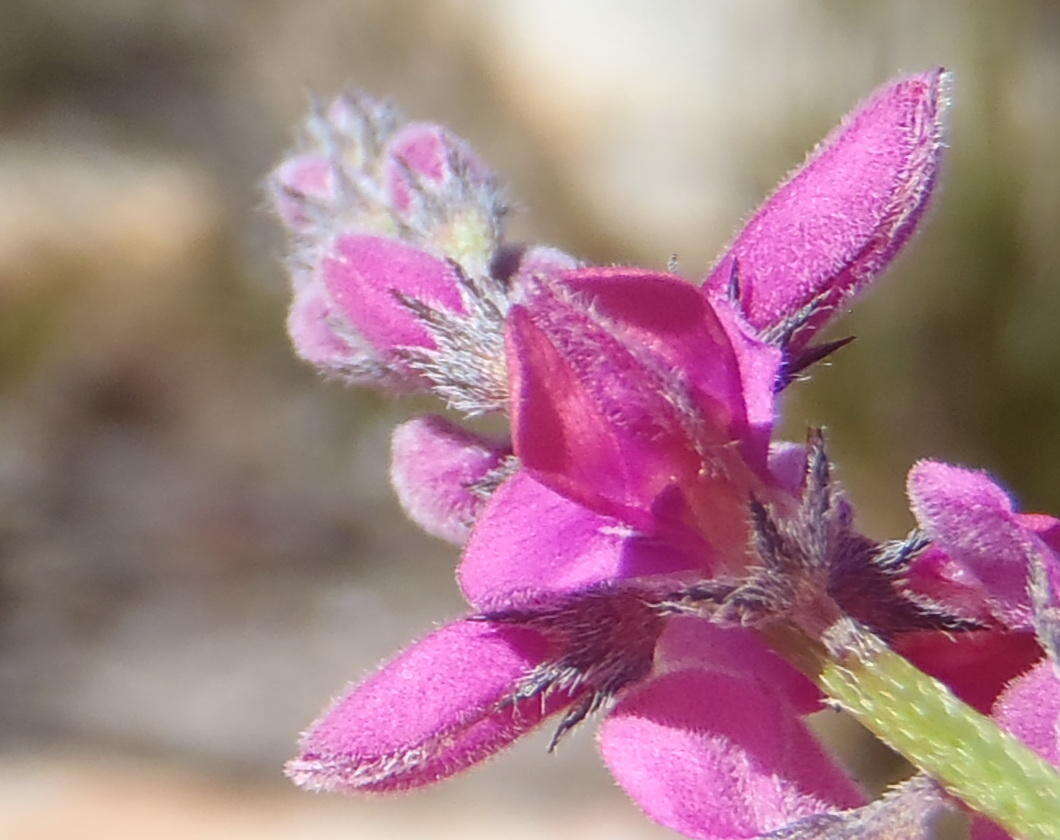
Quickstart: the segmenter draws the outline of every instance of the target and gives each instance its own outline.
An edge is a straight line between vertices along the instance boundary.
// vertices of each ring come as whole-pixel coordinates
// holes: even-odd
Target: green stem
[[[830,696],[878,737],[942,785],[950,793],[1021,840],[1058,840],[1060,836],[1060,774],[1026,745],[956,697],[944,684],[920,671],[874,635],[850,619],[844,619],[824,634],[825,644],[792,627],[777,628],[767,633],[776,648],[809,676]]]

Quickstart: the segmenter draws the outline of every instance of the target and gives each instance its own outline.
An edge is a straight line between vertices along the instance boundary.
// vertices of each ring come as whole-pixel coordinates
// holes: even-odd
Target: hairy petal
[[[734,355],[710,310],[699,304],[695,290],[666,275],[642,275],[631,270],[589,270],[569,274],[560,288],[539,287],[531,297],[510,312],[507,337],[514,450],[524,465],[541,483],[600,514],[615,517],[648,534],[688,527],[700,532],[718,555],[740,564],[747,538],[746,502],[760,488],[761,476],[748,465],[744,449],[746,425]],[[694,317],[685,324],[673,311],[690,310]]]
[[[432,249],[456,261],[470,274],[478,276],[487,274],[502,236],[502,223],[505,207],[493,174],[465,142],[440,126],[426,123],[414,123],[404,127],[393,136],[384,152],[384,182],[389,205],[412,234]]]
[[[966,568],[980,583],[994,615],[1006,625],[1015,629],[1029,629],[1032,624],[1028,577],[1038,553],[1050,551],[1033,531],[1025,526],[1014,512],[1010,498],[987,474],[934,461],[920,461],[909,472],[907,487],[913,511],[921,527],[937,546]]]
[[[659,366],[680,371],[686,376],[695,405],[704,421],[703,433],[713,437],[717,443],[724,443],[746,435],[746,412],[739,369],[729,337],[712,307],[691,284],[674,275],[621,267],[595,267],[567,273],[562,278],[565,285],[581,295],[599,318],[628,345],[649,350]]]
[[[924,596],[939,604],[944,604],[946,609],[958,616],[989,624],[993,621],[993,614],[980,581],[969,569],[949,555],[944,549],[936,545],[931,545],[914,558],[902,581],[905,588],[912,593]]]
[[[1017,515],[1017,519],[1022,525],[1035,532],[1054,552],[1060,551],[1060,519],[1046,514],[1031,514],[1023,513]]]
[[[748,439],[744,446],[749,462],[760,468],[763,454],[768,450],[777,414],[777,394],[785,355],[780,349],[760,339],[738,310],[727,300],[714,297],[714,310],[732,345],[741,381],[748,426]]]
[[[762,333],[783,331],[785,322],[802,320],[799,312],[816,300],[820,309],[792,339],[794,345],[804,344],[843,300],[865,286],[891,262],[917,226],[936,182],[942,144],[942,120],[947,76],[940,68],[888,83],[855,109],[792,176],[757,211],[721,259],[706,282],[715,295],[733,295],[750,323]]]
[[[502,406],[507,396],[494,375],[499,368],[503,380],[502,324],[507,288],[490,271],[500,243],[504,205],[493,177],[465,143],[438,126],[420,123],[399,126],[401,119],[387,104],[351,92],[315,108],[306,123],[302,148],[281,162],[270,177],[272,204],[291,235],[290,272],[295,296],[289,327],[299,353],[325,370],[350,380],[406,391],[432,387],[456,408],[473,413]],[[316,286],[309,300],[297,298],[306,285]]]
[[[622,700],[600,730],[600,746],[605,761],[620,784],[651,818],[685,835],[703,840],[732,840],[756,837],[812,815],[863,804],[861,793],[823,751],[783,697],[757,681],[730,673],[688,669],[668,673],[644,684]]]
[[[522,463],[544,484],[599,513],[620,518],[635,526],[648,526],[652,502],[667,485],[695,475],[696,465],[674,407],[660,394],[658,383],[624,345],[581,310],[543,290],[534,296],[531,306],[514,306],[509,315],[507,338],[510,383],[513,446]]]
[[[539,633],[524,627],[497,627],[487,622],[459,621],[442,628],[413,645],[371,677],[347,690],[302,736],[300,756],[286,764],[287,775],[301,787],[321,791],[390,791],[419,786],[448,776],[486,758],[538,724],[546,716],[568,705],[571,699],[562,692],[521,700],[516,697],[520,680],[549,655],[548,644]]]
[[[566,594],[530,591],[507,596],[486,607],[481,617],[496,623],[509,623],[537,630],[552,643],[555,655],[521,681],[521,696],[547,696],[560,689],[570,693],[585,689],[580,699],[563,717],[554,735],[550,749],[568,732],[590,714],[609,707],[620,692],[644,679],[652,669],[656,643],[667,619],[656,609],[653,591],[636,583],[622,584],[609,582]]]
[[[821,709],[823,696],[813,683],[769,648],[756,631],[737,627],[721,627],[699,617],[679,616],[670,620],[660,638],[656,650],[657,666],[664,671],[698,667],[713,672],[725,673],[760,682],[765,690],[781,694],[798,714],[808,714]]]
[[[1032,669],[1012,682],[995,704],[993,716],[1002,726],[1016,735],[1041,756],[1055,765],[1060,766],[1060,682],[1055,663],[1045,657]]]
[[[395,240],[377,236],[343,235],[336,240],[321,264],[320,271],[334,307],[356,333],[372,344],[381,355],[391,360],[396,348],[406,346],[433,346],[433,342],[424,326],[411,311],[398,300],[395,291],[438,308],[462,312],[463,306],[456,276],[448,265],[424,252]]]
[[[700,574],[709,574],[709,555],[706,546],[692,544],[685,549],[675,540],[666,540],[640,533],[621,521],[591,511],[544,486],[524,471],[519,471],[498,488],[484,508],[473,529],[457,574],[464,595],[472,605],[482,608],[508,594],[525,590],[546,593],[569,593],[602,582],[697,569]]]
[[[467,143],[439,125],[427,123],[411,123],[398,131],[390,140],[385,150],[387,185],[392,205],[407,213],[413,203],[415,187],[412,182],[417,179],[437,188],[463,173],[471,182],[481,183],[492,179],[492,174]]]
[[[301,259],[311,256],[318,247],[339,233],[355,231],[395,234],[397,225],[380,189],[377,170],[382,146],[400,118],[387,104],[358,93],[351,92],[337,97],[328,104],[315,106],[305,124],[302,148],[283,160],[271,174],[269,181],[273,206],[294,237]]]
[[[486,500],[485,481],[502,466],[508,451],[479,437],[440,416],[432,415],[407,421],[395,428],[392,439],[390,478],[399,500],[408,517],[430,534],[458,545],[466,541],[471,526]]]
[[[1020,523],[1036,533],[1044,544],[1045,549],[1036,555],[1031,575],[1030,591],[1037,637],[1058,668],[1060,668],[1060,554],[1060,520],[1050,516],[1038,514],[1022,514],[1017,516]]]
[[[355,347],[356,339],[352,336],[342,336],[337,328],[338,323],[329,298],[321,282],[310,281],[305,284],[295,288],[287,321],[287,329],[296,353],[305,360],[326,371],[339,373],[355,359],[369,363],[376,358],[371,347]]]

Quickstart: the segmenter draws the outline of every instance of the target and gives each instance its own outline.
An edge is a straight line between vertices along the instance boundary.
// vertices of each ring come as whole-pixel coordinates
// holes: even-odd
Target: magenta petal
[[[1020,524],[1034,532],[1042,541],[1044,550],[1035,559],[1035,565],[1032,569],[1030,591],[1035,624],[1038,640],[1054,660],[1060,663],[1060,556],[1057,552],[1060,545],[1060,520],[1050,516],[1039,514],[1021,514],[1016,516]]]
[[[973,816],[969,836],[969,840],[1015,840],[1012,836],[993,823],[979,816]]]
[[[348,234],[339,237],[322,263],[320,271],[335,308],[357,333],[385,354],[392,354],[395,348],[406,346],[434,347],[434,342],[416,316],[396,298],[395,291],[435,307],[463,312],[457,277],[449,265],[416,248],[388,238]]]
[[[711,305],[694,286],[674,275],[620,267],[594,267],[564,274],[563,283],[583,296],[598,316],[630,346],[635,348],[661,370],[668,368],[682,375],[701,422],[700,437],[721,444],[747,438],[747,413],[739,367],[729,335]]]
[[[638,533],[620,521],[590,511],[551,490],[521,470],[497,489],[479,516],[457,573],[465,597],[476,607],[487,608],[503,596],[523,590],[541,593],[575,591],[599,582],[681,571],[696,568],[706,574],[709,554],[703,545],[699,551],[683,551],[668,543]]]
[[[650,817],[684,835],[705,840],[731,840],[756,837],[817,813],[860,805],[864,800],[852,782],[828,757],[782,696],[755,681],[730,673],[690,669],[668,673],[649,682],[623,699],[601,727],[599,740],[603,757],[617,780]]]
[[[585,312],[543,290],[526,305],[514,306],[509,314],[507,336],[513,444],[517,456],[541,483],[601,514],[618,517],[637,527],[651,526],[651,506],[660,492],[672,483],[683,484],[697,474],[697,461],[672,404],[661,394],[659,381],[611,334],[593,321]]]
[[[761,478],[747,462],[734,426],[742,428],[740,399],[729,389],[738,378],[721,329],[712,332],[701,324],[710,315],[693,289],[664,276],[644,287],[664,303],[687,303],[697,318],[682,331],[670,306],[659,307],[637,292],[630,276],[594,271],[576,272],[578,281],[591,276],[586,289],[542,286],[509,313],[506,338],[514,451],[528,471],[543,484],[599,514],[613,516],[646,533],[688,527],[702,535],[718,555],[742,559],[747,538],[746,500],[760,489]],[[722,372],[694,371],[707,366],[692,351],[713,348]],[[631,300],[644,304],[640,313],[631,308]]]
[[[470,529],[486,498],[474,490],[474,485],[500,465],[506,453],[503,448],[493,445],[439,416],[428,416],[411,420],[397,427],[392,436],[391,481],[400,502],[407,515],[428,533],[458,545],[464,544]]]
[[[1031,627],[1031,611],[1028,587],[1028,575],[1035,552],[1048,550],[1034,532],[1020,524],[1007,494],[985,473],[931,461],[922,461],[915,464],[908,476],[907,487],[913,511],[921,527],[937,546],[978,579],[995,616],[1009,627],[1022,629]]]
[[[830,308],[866,285],[890,263],[913,232],[927,204],[936,181],[942,145],[942,119],[947,75],[940,68],[888,83],[852,112],[753,216],[714,269],[707,283],[716,294],[727,294],[734,268],[738,278],[738,299],[745,316],[755,328],[763,332],[785,322],[820,295]],[[796,343],[804,343],[827,318],[826,312],[798,335]]]
[[[947,609],[962,617],[979,621],[989,625],[993,618],[990,602],[979,579],[962,563],[954,559],[943,549],[935,545],[925,550],[914,559],[905,579],[905,585],[912,591],[945,605]]]
[[[1025,527],[1033,531],[1055,552],[1060,551],[1060,519],[1046,514],[1023,514],[1017,514],[1017,520]]]
[[[544,718],[570,701],[560,691],[543,701],[539,698],[510,702],[518,681],[547,656],[547,644],[538,633],[524,628],[495,627],[486,622],[458,621],[432,633],[341,697],[302,735],[300,756],[286,764],[287,775],[300,786],[318,791],[391,791],[422,785],[455,773],[486,758],[538,724]]]
[[[763,453],[768,450],[777,412],[776,391],[784,357],[780,349],[758,338],[739,312],[734,309],[726,299],[713,298],[713,307],[732,344],[741,382],[749,432],[745,450],[749,463],[760,468]]]
[[[1007,684],[1026,671],[1041,658],[1041,650],[1033,635],[1027,632],[1012,632],[1001,630],[986,630],[947,635],[936,631],[918,631],[903,634],[894,640],[894,649],[921,670],[946,684],[960,700],[987,714]]]
[[[810,680],[795,669],[768,647],[757,632],[739,627],[723,628],[696,617],[681,616],[670,619],[656,646],[656,662],[665,670],[692,668],[725,673],[761,682],[764,690],[779,692],[800,715],[820,710],[823,696]]]

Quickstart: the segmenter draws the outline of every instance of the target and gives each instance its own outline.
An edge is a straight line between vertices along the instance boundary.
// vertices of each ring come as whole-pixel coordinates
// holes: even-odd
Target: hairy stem
[[[863,627],[847,617],[831,627],[819,641],[794,627],[775,627],[765,632],[776,649],[815,681],[824,692],[892,748],[941,784],[949,793],[992,820],[1019,840],[1056,840],[1060,835],[1060,776],[1054,768],[1016,738],[998,727],[995,722],[959,700],[944,684],[922,672]]]

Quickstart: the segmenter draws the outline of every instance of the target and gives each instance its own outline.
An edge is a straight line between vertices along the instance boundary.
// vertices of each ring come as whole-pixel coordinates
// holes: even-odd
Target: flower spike
[[[770,443],[779,391],[848,340],[811,342],[830,316],[890,264],[921,219],[937,178],[946,74],[939,69],[891,82],[858,108],[752,218],[700,290],[672,274],[618,266],[584,268],[554,248],[514,246],[503,241],[504,205],[491,172],[465,143],[437,125],[402,124],[391,109],[364,97],[342,96],[310,118],[308,147],[280,165],[273,178],[275,208],[293,235],[291,334],[299,353],[327,372],[397,390],[429,390],[466,415],[509,409],[512,442],[490,443],[436,415],[407,422],[394,432],[392,481],[403,507],[424,530],[467,547],[457,576],[472,613],[428,635],[340,697],[304,735],[288,776],[309,790],[386,792],[429,784],[476,764],[554,715],[559,721],[551,745],[590,715],[601,713],[600,748],[618,783],[656,821],[700,840],[851,840],[862,837],[926,838],[945,789],[1017,837],[1052,840],[1060,803],[1060,671],[1060,519],[1016,513],[1007,495],[985,475],[928,461],[913,468],[908,488],[919,528],[903,540],[879,543],[859,533],[818,430],[802,445]],[[918,777],[870,806],[801,720],[821,707],[826,694],[942,786]],[[982,819],[974,827],[976,840],[999,837]]]

